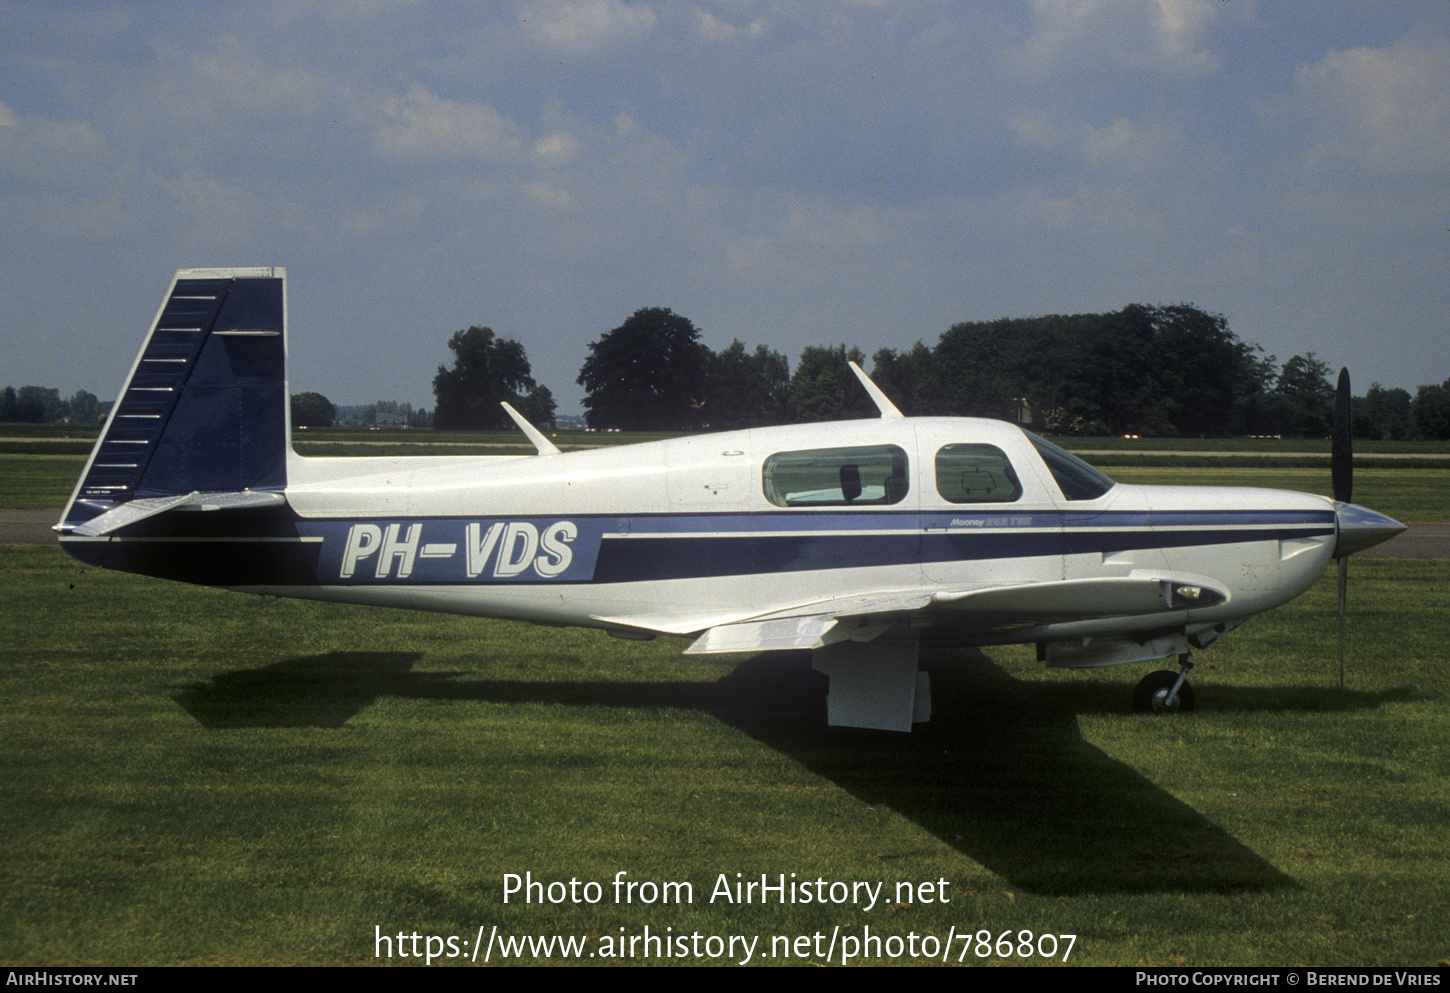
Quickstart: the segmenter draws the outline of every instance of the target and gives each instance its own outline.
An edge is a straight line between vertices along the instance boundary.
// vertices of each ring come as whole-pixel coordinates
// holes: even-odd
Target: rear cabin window
[[[937,492],[944,500],[956,504],[966,504],[1012,502],[1018,500],[1023,492],[1020,482],[1004,452],[991,444],[948,444],[937,451],[935,462]]]
[[[765,496],[772,504],[782,507],[811,507],[889,505],[901,502],[908,493],[908,458],[903,448],[893,445],[821,449],[778,453],[766,459],[763,469],[763,488]]]

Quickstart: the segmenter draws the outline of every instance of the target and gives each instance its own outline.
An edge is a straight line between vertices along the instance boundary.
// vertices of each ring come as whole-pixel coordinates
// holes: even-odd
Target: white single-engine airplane
[[[1152,673],[1134,693],[1139,710],[1191,708],[1191,652],[1306,590],[1330,561],[1388,539],[1404,526],[1342,499],[1263,489],[1119,485],[1073,455],[1005,421],[962,418],[907,418],[857,369],[882,418],[756,429],[564,454],[510,409],[539,452],[526,457],[301,458],[292,450],[286,365],[284,269],[250,268],[178,271],[57,529],[68,553],[97,566],[246,592],[592,627],[626,638],[686,637],[691,653],[812,650],[814,667],[829,676],[829,724],[905,731],[930,716],[929,686],[917,656],[923,635],[966,646],[1033,642],[1048,666],[1092,667],[1179,656],[1180,670]]]

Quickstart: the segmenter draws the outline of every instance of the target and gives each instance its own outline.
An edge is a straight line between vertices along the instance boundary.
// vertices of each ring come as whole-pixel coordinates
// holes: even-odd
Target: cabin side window
[[[943,446],[936,454],[935,465],[937,491],[944,500],[956,504],[1001,503],[1017,501],[1022,495],[1022,487],[1005,453],[994,445],[962,443]]]
[[[901,502],[909,492],[908,462],[905,450],[893,444],[776,453],[765,460],[763,471],[763,492],[772,504],[782,507],[811,507],[889,505]]]
[[[1082,501],[1096,499],[1111,490],[1116,484],[1112,479],[1076,456],[1029,432],[1023,432],[1040,454],[1066,500],[1071,501]]]

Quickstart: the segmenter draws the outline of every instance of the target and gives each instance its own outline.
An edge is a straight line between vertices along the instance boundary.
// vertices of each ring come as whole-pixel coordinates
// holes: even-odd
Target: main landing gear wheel
[[[1180,683],[1181,673],[1169,670],[1159,670],[1149,674],[1140,681],[1133,694],[1133,706],[1135,711],[1145,713],[1169,713],[1193,710],[1195,705],[1193,690],[1184,677]],[[1177,692],[1170,697],[1176,684]]]

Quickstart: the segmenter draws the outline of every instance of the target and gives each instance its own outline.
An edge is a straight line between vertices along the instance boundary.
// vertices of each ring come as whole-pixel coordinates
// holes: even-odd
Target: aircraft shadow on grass
[[[933,667],[934,719],[910,735],[823,727],[827,679],[809,667],[809,653],[756,656],[716,682],[547,682],[460,680],[459,673],[412,672],[422,653],[336,653],[295,659],[258,669],[229,672],[177,691],[175,700],[205,727],[339,727],[381,696],[590,706],[663,707],[708,711],[869,804],[898,811],[1022,891],[1051,895],[1139,892],[1249,892],[1296,886],[1295,881],[1154,783],[1083,739],[1076,720],[1083,713],[1123,713],[1124,686],[1104,683],[1030,683],[1014,679],[975,651],[976,664]],[[1363,709],[1405,697],[1411,690],[1364,693],[1307,689],[1245,690],[1215,688],[1218,706],[1288,712]]]

